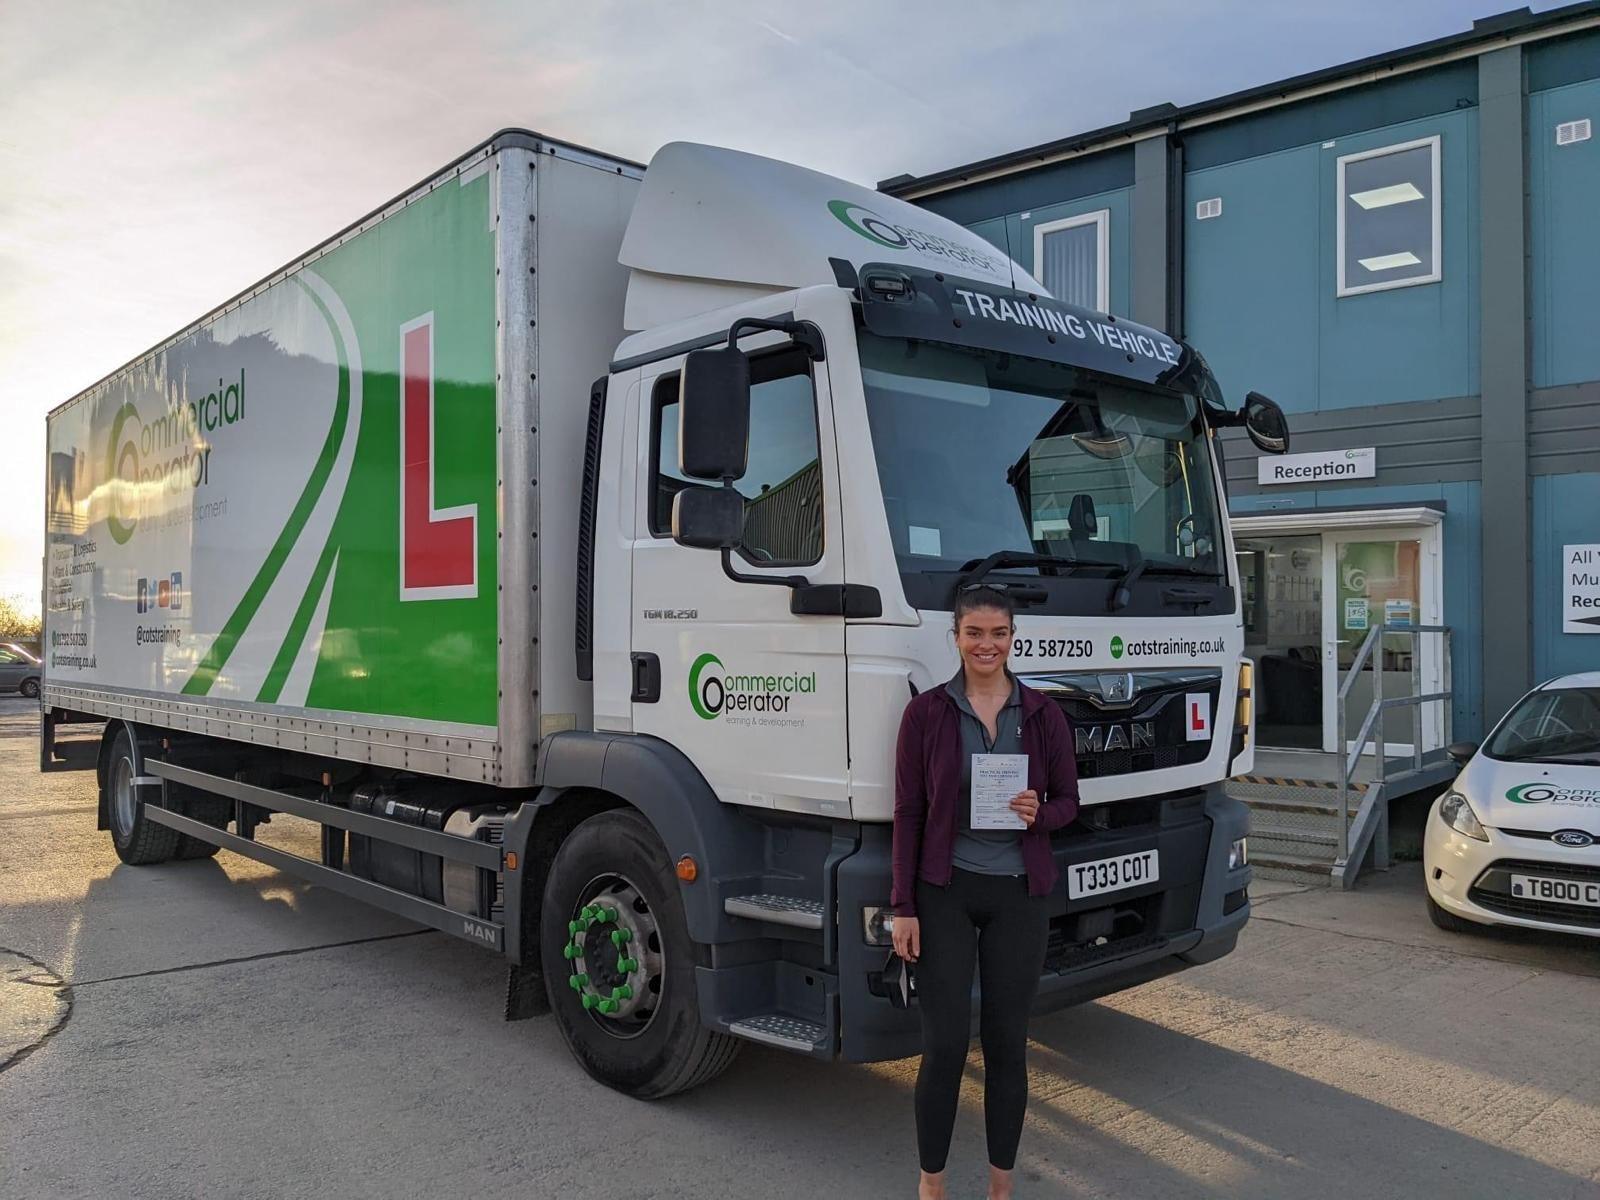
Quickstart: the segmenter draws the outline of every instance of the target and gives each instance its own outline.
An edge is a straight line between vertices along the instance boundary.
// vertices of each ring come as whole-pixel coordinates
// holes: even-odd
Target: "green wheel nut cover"
[[[613,987],[609,996],[603,996],[591,989],[589,974],[576,971],[569,979],[569,986],[577,993],[584,1011],[593,1010],[607,1016],[620,1011],[622,1001],[632,999],[635,992],[629,983]],[[617,911],[594,903],[581,909],[577,918],[567,924],[571,939],[562,949],[563,956],[570,961],[585,955],[584,936],[593,925],[616,921]],[[619,949],[633,939],[633,932],[628,928],[614,927],[610,932],[610,941],[619,951],[615,967],[619,974],[628,975],[639,969],[639,960],[621,954]]]

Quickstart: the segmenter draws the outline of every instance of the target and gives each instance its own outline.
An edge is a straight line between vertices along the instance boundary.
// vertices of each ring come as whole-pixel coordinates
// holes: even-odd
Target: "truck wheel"
[[[31,699],[38,697],[40,692],[40,685],[37,679],[29,678],[23,680],[20,685],[19,690],[21,696]]]
[[[173,856],[180,836],[177,831],[145,818],[145,803],[133,781],[137,775],[131,740],[125,728],[116,734],[107,771],[108,806],[113,844],[120,859],[128,865],[146,865],[164,862]]]
[[[180,808],[186,815],[218,829],[225,829],[231,816],[232,804],[226,800],[213,797],[189,787],[185,792]],[[180,860],[195,860],[213,857],[219,852],[220,846],[180,833],[174,857]],[[169,795],[173,785],[169,784]]]
[[[592,1078],[641,1100],[661,1098],[705,1083],[729,1067],[742,1043],[702,1026],[695,981],[696,953],[687,928],[677,881],[664,848],[643,816],[629,810],[613,810],[593,816],[575,828],[559,848],[544,886],[539,947],[553,1014],[571,1051]]]

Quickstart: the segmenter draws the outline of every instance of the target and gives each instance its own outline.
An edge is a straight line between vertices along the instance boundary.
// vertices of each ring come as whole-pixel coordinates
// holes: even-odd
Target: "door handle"
[[[631,656],[632,676],[632,689],[631,700],[636,703],[655,703],[659,701],[661,689],[661,672],[659,656],[652,652],[633,652]]]

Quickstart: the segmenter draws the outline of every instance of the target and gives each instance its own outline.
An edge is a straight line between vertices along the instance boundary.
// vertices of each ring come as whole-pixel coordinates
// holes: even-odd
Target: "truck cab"
[[[1007,590],[1019,607],[1011,669],[1072,719],[1079,758],[1081,819],[1054,839],[1062,893],[1053,898],[1052,944],[1041,1009],[1126,986],[1230,950],[1248,913],[1245,808],[1222,793],[1221,780],[1250,768],[1252,751],[1249,667],[1214,429],[1245,419],[1224,407],[1202,357],[1159,331],[1052,301],[1033,278],[981,240],[931,215],[798,168],[690,145],[661,151],[647,172],[622,251],[631,270],[628,322],[651,325],[622,343],[589,424],[595,438],[591,588],[594,730],[645,737],[676,748],[716,796],[769,833],[765,871],[754,893],[733,882],[718,907],[770,945],[764,1040],[866,1060],[915,1052],[915,1018],[894,1009],[881,986],[887,943],[894,748],[903,707],[914,694],[943,685],[960,664],[953,646],[951,607],[958,588],[980,581]],[[1251,427],[1287,439],[1275,406],[1256,397]],[[1107,882],[1116,865],[1154,849],[1137,881]],[[736,992],[750,990],[750,971],[728,989],[726,1029],[740,1030]],[[713,966],[701,999],[714,1023],[723,1005]],[[800,951],[804,913],[826,914],[814,946]],[[708,237],[707,230],[743,223],[736,248]]]

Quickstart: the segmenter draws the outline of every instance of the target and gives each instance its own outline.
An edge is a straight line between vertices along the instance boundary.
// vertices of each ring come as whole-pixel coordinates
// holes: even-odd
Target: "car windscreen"
[[[1564,763],[1579,765],[1600,765],[1600,688],[1566,687],[1536,691],[1525,697],[1497,728],[1485,749],[1487,756],[1504,761]]]

